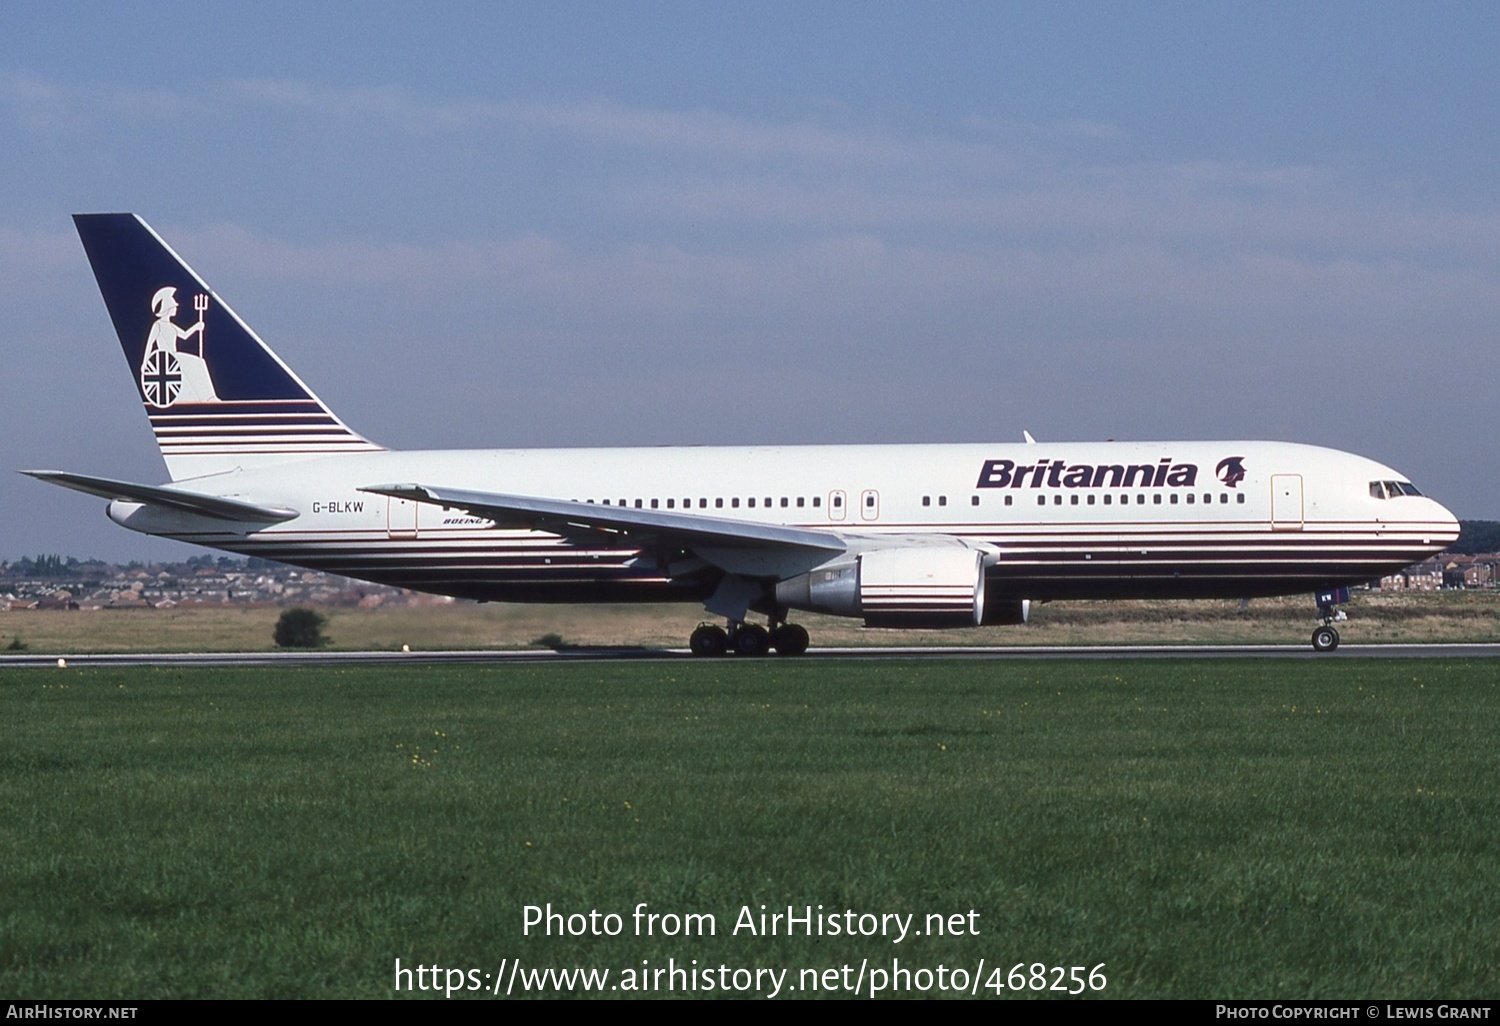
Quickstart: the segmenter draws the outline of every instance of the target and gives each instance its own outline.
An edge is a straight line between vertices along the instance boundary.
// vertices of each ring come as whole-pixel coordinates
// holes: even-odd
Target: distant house
[[[1500,555],[1486,553],[1471,555],[1445,554],[1443,558],[1443,587],[1456,589],[1469,588],[1494,588],[1497,582],[1497,569],[1500,565]]]

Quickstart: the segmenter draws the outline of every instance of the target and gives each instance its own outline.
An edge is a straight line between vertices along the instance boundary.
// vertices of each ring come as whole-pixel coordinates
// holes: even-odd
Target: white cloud
[[[16,73],[0,78],[0,98],[23,131],[42,134],[77,134],[90,130],[111,119],[121,118],[152,121],[169,120],[207,112],[203,97],[181,91],[160,89],[144,90],[81,86],[65,86],[25,73]]]
[[[1081,120],[1042,124],[977,119],[920,133],[857,123],[844,111],[835,126],[808,118],[761,119],[704,109],[657,109],[606,100],[428,100],[398,86],[336,88],[293,79],[235,79],[208,86],[202,93],[57,86],[33,75],[0,79],[0,93],[22,123],[78,132],[93,118],[174,119],[214,106],[269,107],[414,135],[457,134],[482,143],[512,145],[516,134],[540,132],[561,144],[603,147],[641,162],[599,155],[591,165],[605,168],[590,196],[604,199],[610,213],[640,222],[689,219],[697,224],[811,235],[917,233],[934,242],[989,234],[1000,248],[1019,235],[1029,244],[1089,249],[1128,240],[1219,251],[1243,249],[1430,259],[1493,262],[1500,256],[1500,210],[1421,205],[1387,184],[1365,182],[1349,169],[1204,160],[1141,160],[1115,126]],[[439,175],[447,157],[435,142],[422,158]],[[379,160],[365,160],[363,175],[379,174]],[[660,151],[678,155],[673,162],[645,158]]]

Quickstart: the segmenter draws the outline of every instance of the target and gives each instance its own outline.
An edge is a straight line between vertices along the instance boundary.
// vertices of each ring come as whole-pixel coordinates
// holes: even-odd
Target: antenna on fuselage
[[[1024,439],[1027,444],[1037,444],[1035,439],[1030,432],[1023,429],[1023,435]]]

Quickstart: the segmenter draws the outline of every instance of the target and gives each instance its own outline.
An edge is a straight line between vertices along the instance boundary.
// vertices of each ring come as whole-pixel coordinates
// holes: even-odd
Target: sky
[[[106,521],[101,502],[17,476],[16,469],[51,468],[157,483],[167,477],[69,216],[77,211],[139,212],[348,424],[394,448],[609,445],[908,442],[1130,439],[1279,439],[1344,448],[1392,465],[1463,518],[1500,520],[1500,63],[1500,6],[1477,3],[439,3],[8,3],[0,4],[0,332],[11,369],[0,413],[0,559],[48,553],[123,560],[187,557],[197,549],[133,534]]]

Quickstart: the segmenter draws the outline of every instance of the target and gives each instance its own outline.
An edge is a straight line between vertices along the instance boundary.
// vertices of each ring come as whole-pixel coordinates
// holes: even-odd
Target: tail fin
[[[172,479],[176,480],[333,453],[376,451],[382,449],[346,427],[311,391],[143,220],[132,214],[84,214],[73,217]]]

